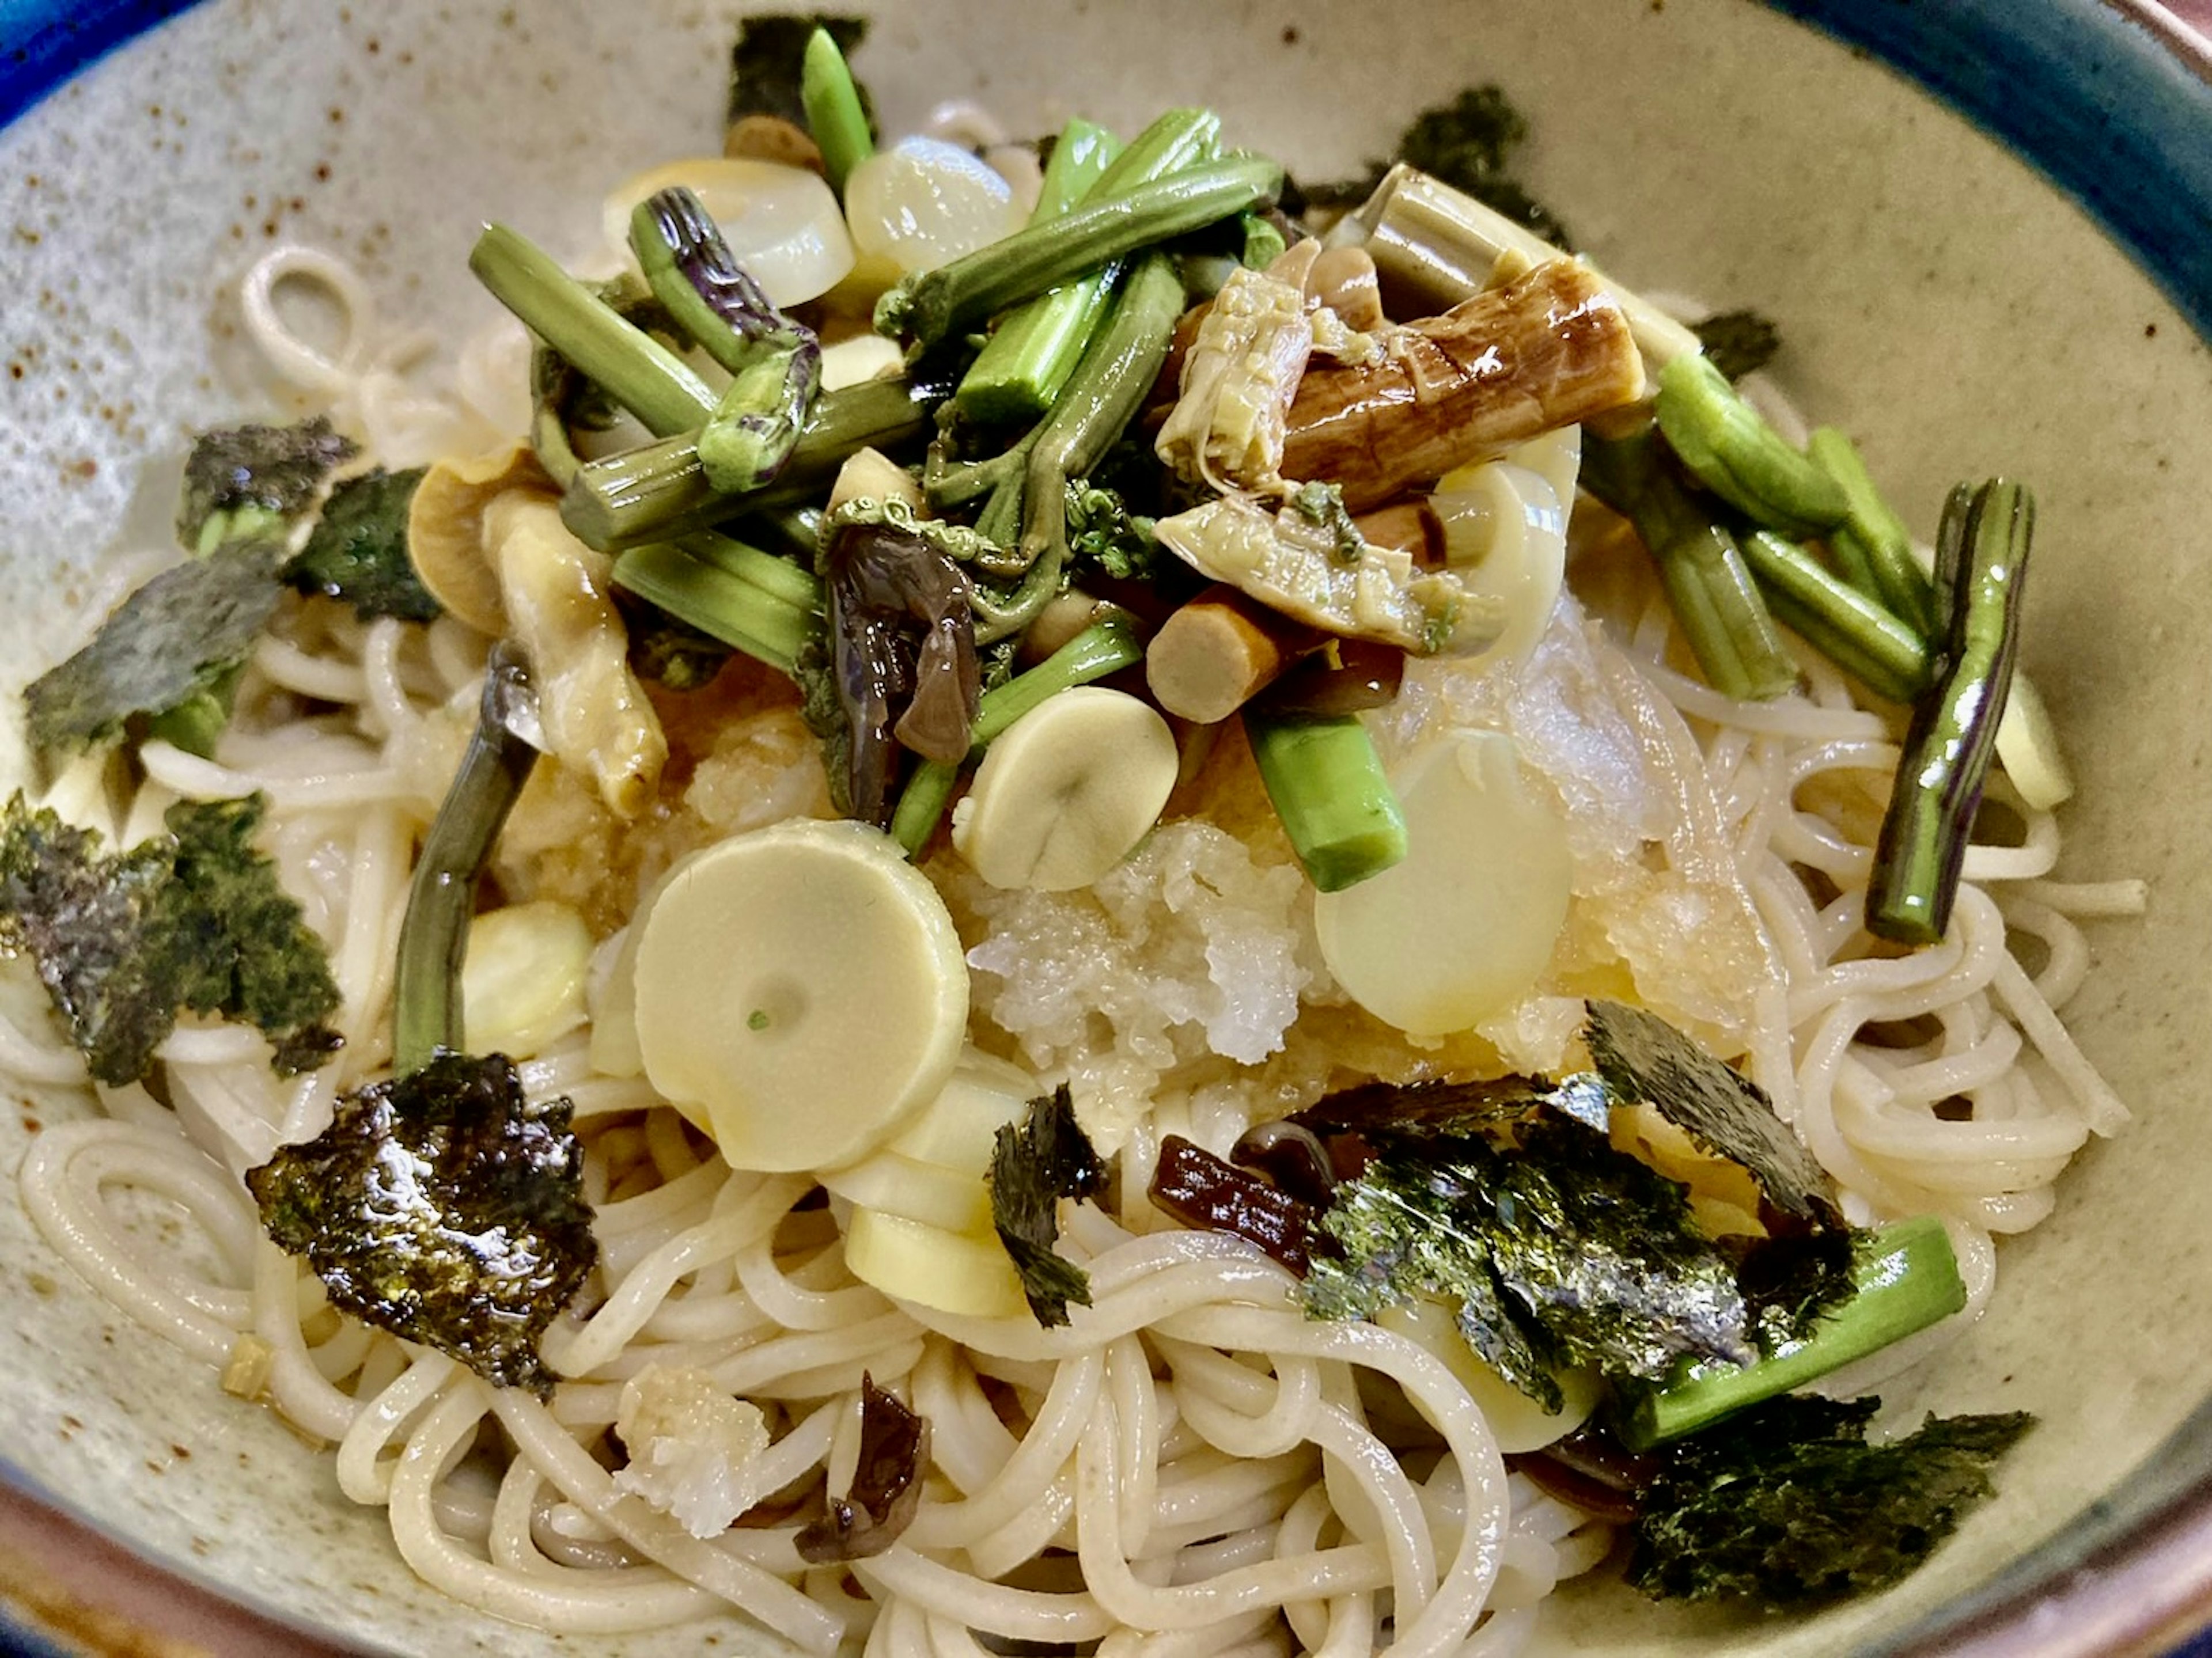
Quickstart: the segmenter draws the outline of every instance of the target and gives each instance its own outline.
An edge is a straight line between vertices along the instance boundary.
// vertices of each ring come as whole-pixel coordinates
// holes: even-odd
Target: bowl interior
[[[1876,64],[1743,0],[1544,0],[1189,7],[1168,0],[1036,8],[1006,0],[884,8],[859,64],[896,131],[945,96],[979,96],[1022,132],[1079,111],[1127,127],[1170,102],[1214,103],[1237,137],[1309,173],[1341,172],[1385,146],[1409,112],[1475,81],[1498,80],[1534,117],[1525,173],[1602,264],[1634,285],[1767,311],[1788,340],[1777,374],[1806,409],[1856,435],[1895,503],[1924,535],[1954,481],[2001,471],[2032,482],[2043,508],[2026,661],[2057,715],[2081,780],[2060,878],[2147,878],[2151,913],[2092,929],[2096,965],[2069,1020],[2136,1115],[2125,1134],[2080,1158],[2047,1224],[2001,1248],[1999,1295],[1984,1321],[1894,1399],[1916,1412],[2032,1409],[2044,1422],[2003,1469],[2001,1497],[1898,1594],[1807,1622],[1751,1627],[1652,1607],[1616,1589],[1567,1595],[1546,1613],[1549,1643],[1583,1653],[1834,1653],[1969,1588],[2105,1494],[2212,1389],[2212,1207],[2197,1201],[2197,1132],[2212,1026],[2201,1017],[2212,911],[2212,785],[2198,734],[2212,688],[2212,599],[2203,584],[2202,485],[2212,402],[2203,343],[2148,279],[2022,164]],[[717,147],[730,15],[700,5],[272,7],[210,0],[80,78],[0,136],[0,192],[13,233],[0,247],[8,380],[0,383],[2,775],[21,769],[13,691],[114,598],[113,553],[160,546],[173,466],[191,428],[270,410],[240,372],[231,290],[250,259],[280,239],[329,246],[357,262],[388,318],[453,340],[491,313],[465,269],[476,227],[495,216],[568,252],[593,235],[603,190],[647,161]],[[105,1527],[204,1580],[304,1622],[406,1652],[599,1650],[458,1613],[408,1576],[379,1515],[346,1503],[320,1460],[268,1416],[232,1400],[60,1266],[21,1213],[10,1189],[0,1206],[0,1377],[15,1468]],[[58,1096],[0,1113],[0,1167],[12,1170],[40,1127],[85,1108]],[[623,1652],[697,1651],[696,1631],[628,1640]]]

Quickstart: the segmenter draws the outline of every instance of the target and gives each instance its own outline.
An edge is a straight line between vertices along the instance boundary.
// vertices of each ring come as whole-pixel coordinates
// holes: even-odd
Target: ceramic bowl
[[[2075,1029],[2136,1113],[2127,1133],[2080,1158],[2046,1226],[2004,1246],[1996,1305],[1907,1400],[1948,1410],[2033,1409],[2045,1421],[2004,1469],[2002,1495],[1899,1592],[1809,1621],[1746,1625],[1652,1608],[1618,1590],[1564,1596],[1546,1626],[1550,1648],[1587,1654],[2076,1653],[2153,1650],[2212,1612],[2212,1206],[2203,1200],[2212,1037],[2212,780],[2203,726],[2212,693],[2205,473],[2212,458],[2212,106],[2203,40],[2153,5],[2076,0],[1400,0],[1393,5],[1158,0],[934,0],[884,6],[860,62],[896,131],[945,95],[980,95],[1024,131],[1075,109],[1127,126],[1168,102],[1214,102],[1240,139],[1310,172],[1342,171],[1385,145],[1407,112],[1475,80],[1499,80],[1535,118],[1526,173],[1624,281],[1770,312],[1789,340],[1781,377],[1803,404],[1856,433],[1906,517],[1928,525],[1953,480],[2000,470],[2033,481],[2045,508],[2026,661],[2057,710],[2083,786],[2069,822],[2067,873],[2148,879],[2149,914],[2100,926]],[[389,318],[453,336],[489,314],[465,269],[476,225],[497,216],[562,245],[580,241],[603,189],[641,163],[715,142],[731,17],[718,3],[206,0],[63,84],[0,133],[0,678],[6,701],[106,594],[102,561],[159,501],[136,493],[195,427],[265,411],[228,366],[222,292],[276,240],[317,243],[357,261]],[[83,1632],[86,1603],[220,1651],[303,1649],[307,1632],[399,1653],[698,1652],[696,1631],[612,1643],[545,1639],[454,1610],[408,1576],[378,1515],[346,1504],[321,1461],[270,1417],[234,1401],[56,1262],[23,1216],[0,1181],[0,1418],[8,1485],[0,1588]],[[12,111],[55,73],[174,5],[42,6],[9,0],[0,16],[0,88]],[[58,1096],[4,1102],[0,1170],[82,1102]],[[21,765],[13,715],[0,731],[0,777]],[[283,1620],[279,1632],[237,1621],[234,1603]]]

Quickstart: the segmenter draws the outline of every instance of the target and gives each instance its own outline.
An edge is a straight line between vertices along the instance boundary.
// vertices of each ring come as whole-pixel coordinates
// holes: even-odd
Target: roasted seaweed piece
[[[246,542],[223,545],[210,555],[164,570],[132,592],[83,648],[32,683],[25,692],[28,736],[34,748],[47,753],[66,752],[105,743],[145,720],[168,714],[200,696],[216,694],[228,682],[276,610],[283,592],[276,578],[284,551],[276,542]]]
[[[1589,1000],[1584,1035],[1598,1072],[1623,1103],[1646,1101],[1705,1151],[1743,1165],[1757,1181],[1766,1206],[1809,1225],[1841,1226],[1840,1216],[1830,1197],[1826,1176],[1811,1153],[1775,1113],[1771,1100],[1755,1084],[1658,1017],[1614,1001]]]
[[[565,1097],[536,1104],[526,1098],[515,1067],[506,1057],[441,1054],[416,1072],[342,1097],[331,1127],[312,1142],[285,1147],[246,1176],[272,1240],[311,1263],[337,1306],[380,1328],[448,1354],[496,1385],[527,1387],[544,1397],[556,1380],[538,1351],[542,1334],[584,1282],[598,1258],[590,1209],[581,1195],[582,1148],[569,1129],[572,1106]]]
[[[806,46],[817,27],[826,30],[848,60],[868,33],[869,21],[862,16],[814,13],[757,15],[741,20],[733,49],[726,119],[731,126],[752,116],[770,116],[805,127],[807,117],[802,89]],[[875,124],[865,87],[860,88],[862,103]]]
[[[1564,1402],[1553,1373],[1563,1365],[1591,1364],[1614,1375],[1662,1379],[1682,1354],[1749,1363],[1748,1312],[1729,1263],[1698,1230],[1683,1187],[1612,1148],[1601,1133],[1555,1111],[1540,1110],[1515,1127],[1516,1148],[1504,1151],[1474,1134],[1387,1137],[1364,1172],[1341,1185],[1321,1228],[1342,1250],[1341,1259],[1316,1259],[1305,1283],[1305,1308],[1316,1318],[1359,1318],[1424,1294],[1455,1304],[1459,1327],[1474,1351],[1516,1387],[1554,1411]]]
[[[388,616],[411,622],[434,621],[442,609],[419,578],[410,561],[406,531],[409,508],[425,469],[388,472],[380,468],[341,483],[333,489],[303,548],[283,569],[283,579],[297,590],[347,601],[363,621]]]
[[[1651,1596],[1729,1601],[1775,1608],[1830,1601],[1888,1586],[1918,1567],[1966,1513],[1992,1492],[1988,1472],[2034,1422],[2026,1412],[1928,1418],[1915,1434],[1884,1445],[1866,1444],[1865,1430],[1880,1401],[1869,1399],[1840,1402],[1785,1396],[1681,1442],[1641,1496],[1628,1581]]]
[[[1103,1190],[1107,1169],[1076,1120],[1069,1089],[1063,1084],[1053,1096],[1032,1101],[1022,1123],[1004,1125],[997,1131],[988,1176],[994,1229],[1018,1268],[1030,1307],[1041,1325],[1048,1327],[1068,1323],[1067,1303],[1091,1304],[1086,1272],[1056,1253],[1058,1200],[1063,1197],[1086,1198]]]
[[[861,1400],[861,1423],[857,1465],[848,1496],[829,1498],[827,1515],[801,1528],[793,1541],[802,1558],[813,1564],[827,1564],[869,1558],[883,1553],[898,1540],[918,1509],[928,1442],[928,1422],[864,1373]]]
[[[203,556],[225,544],[277,535],[311,505],[331,473],[356,455],[356,446],[319,416],[292,426],[246,425],[200,434],[187,459],[176,526],[180,544]]]
[[[1712,314],[1691,325],[1709,359],[1731,383],[1764,367],[1780,350],[1779,331],[1771,319],[1755,311],[1742,309]]]
[[[97,834],[67,824],[50,810],[27,808],[20,793],[9,803],[0,832],[0,944],[29,950],[48,992],[95,1080],[117,1087],[143,1077],[182,1008],[257,1024],[278,1044],[277,1068],[289,1072],[319,1066],[337,1046],[336,1035],[321,1024],[339,1002],[322,944],[251,841],[265,804],[261,798],[172,805],[164,818],[170,833],[117,854],[103,854]]]

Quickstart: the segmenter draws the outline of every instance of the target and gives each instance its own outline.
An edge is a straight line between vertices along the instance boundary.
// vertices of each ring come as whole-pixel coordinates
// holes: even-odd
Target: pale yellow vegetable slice
[[[896,376],[903,371],[904,353],[896,342],[876,334],[858,335],[822,349],[820,389],[825,392],[840,390],[878,378]]]
[[[1556,1375],[1565,1400],[1560,1412],[1553,1413],[1516,1388],[1475,1353],[1458,1328],[1452,1310],[1437,1300],[1425,1298],[1387,1308],[1376,1315],[1376,1324],[1419,1344],[1449,1370],[1477,1404],[1504,1454],[1534,1451],[1556,1442],[1581,1425],[1594,1410],[1601,1389],[1598,1378],[1588,1370],[1568,1370]]]
[[[1044,1092],[1027,1073],[1010,1062],[972,1048],[965,1051],[946,1086],[925,1110],[918,1113],[890,1139],[885,1149],[909,1159],[955,1170],[980,1180],[989,1166],[998,1128],[1020,1119],[1030,1102]]]
[[[566,905],[547,900],[499,908],[476,917],[470,928],[462,978],[465,1033],[471,1050],[527,1059],[581,1023],[586,1017],[585,983],[593,944],[583,916]]]
[[[1395,867],[1342,891],[1317,895],[1315,920],[1322,957],[1344,990],[1376,1017],[1410,1034],[1430,1037],[1455,1033],[1511,1007],[1528,993],[1547,963],[1565,918],[1571,880],[1564,815],[1554,799],[1527,777],[1510,738],[1492,732],[1458,732],[1436,739],[1414,753],[1393,778],[1407,823],[1407,855]]]
[[[2049,811],[2071,797],[2075,786],[2059,741],[2057,727],[2039,691],[2027,676],[2016,673],[2011,682],[2007,703],[1999,722],[1995,739],[1999,762],[2024,803],[2033,811]]]
[[[958,1234],[870,1209],[856,1208],[850,1217],[845,1240],[846,1262],[854,1276],[890,1296],[951,1314],[981,1317],[1007,1317],[1024,1313],[1027,1305],[1015,1266],[995,1236]]]
[[[1537,471],[1502,459],[1459,470],[1443,478],[1429,501],[1443,529],[1447,563],[1469,592],[1497,604],[1503,617],[1502,631],[1472,662],[1474,668],[1525,664],[1547,629],[1564,580],[1566,516],[1553,483]]]
[[[603,208],[603,231],[610,245],[621,246],[627,241],[630,216],[636,203],[666,188],[682,185],[692,190],[719,227],[733,255],[778,307],[816,299],[837,284],[854,267],[856,255],[836,198],[822,177],[808,169],[757,159],[700,156],[665,163],[629,178],[607,197]]]
[[[944,1087],[961,1052],[969,986],[958,938],[941,897],[885,834],[860,823],[792,820],[726,840],[692,855],[672,870],[641,922],[635,969],[635,1028],[647,1078],[671,1101],[702,1108],[711,1133],[732,1167],[769,1171],[810,1170],[851,1162],[878,1145]]]
[[[956,849],[985,880],[1000,888],[1059,891],[1089,886],[1115,866],[1153,827],[1176,782],[1179,762],[1173,733],[1158,711],[1128,694],[1094,685],[1054,695],[1000,735],[987,751],[969,793],[955,811],[952,837]]]
[[[844,1169],[820,1171],[817,1177],[827,1190],[860,1207],[957,1233],[982,1234],[992,1230],[990,1190],[980,1173],[959,1171],[939,1163],[921,1162],[889,1150],[879,1150]]]

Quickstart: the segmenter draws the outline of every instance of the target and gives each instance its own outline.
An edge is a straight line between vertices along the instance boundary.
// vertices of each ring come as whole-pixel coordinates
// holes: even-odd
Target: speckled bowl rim
[[[2014,0],[1944,0],[1942,5],[1869,3],[1869,0],[1765,0],[1761,2],[1885,63],[2008,148],[2086,210],[2165,292],[2201,336],[2212,343],[2212,0],[2052,0],[2023,18]],[[1857,1649],[1854,1658],[2069,1658],[2153,1654],[2212,1626],[2212,1400],[2206,1401],[2119,1488],[1986,1583],[1903,1631]],[[0,129],[92,63],[193,5],[198,0],[0,0]],[[0,1501],[17,1515],[45,1509],[69,1544],[173,1581],[200,1614],[257,1651],[318,1642],[295,1625],[216,1594],[165,1563],[146,1561],[91,1527],[0,1457]],[[0,1654],[61,1658],[61,1649],[0,1604]],[[2212,1658],[2212,1644],[2197,1642],[2180,1658]]]

